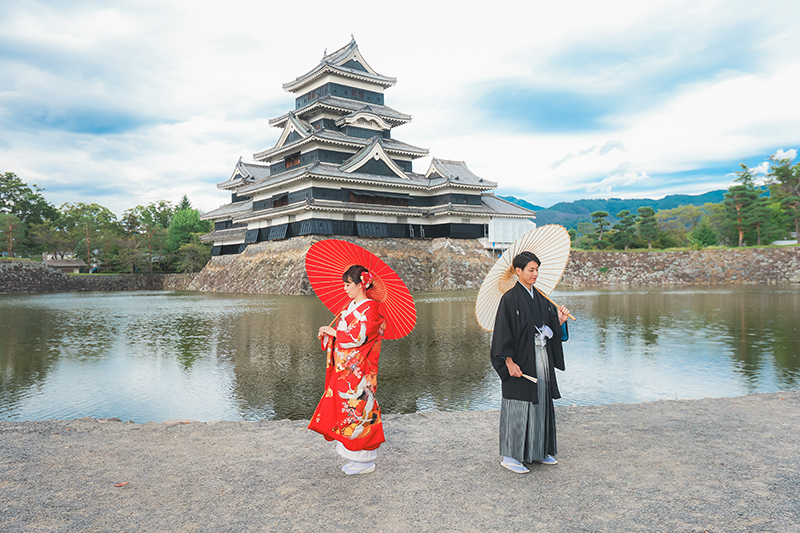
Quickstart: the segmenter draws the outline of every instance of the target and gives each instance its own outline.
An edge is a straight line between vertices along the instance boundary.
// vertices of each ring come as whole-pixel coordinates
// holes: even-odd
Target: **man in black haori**
[[[532,252],[522,252],[513,259],[512,264],[520,280],[502,296],[496,316],[491,347],[491,362],[502,381],[502,400],[500,420],[500,453],[503,457],[501,465],[517,474],[530,472],[523,463],[557,464],[556,428],[553,399],[561,398],[556,381],[555,368],[565,370],[562,344],[568,337],[566,321],[570,311],[563,306],[556,306],[534,288],[541,262]]]

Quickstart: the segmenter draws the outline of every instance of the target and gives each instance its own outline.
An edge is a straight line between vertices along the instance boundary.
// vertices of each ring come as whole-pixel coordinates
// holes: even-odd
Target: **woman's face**
[[[515,269],[521,283],[523,283],[527,288],[533,285],[538,277],[539,265],[534,261],[530,261],[525,267],[524,269],[517,268]]]
[[[358,283],[358,284],[351,281],[344,281],[344,289],[350,299],[356,299],[365,297],[364,293],[362,289],[362,284]]]

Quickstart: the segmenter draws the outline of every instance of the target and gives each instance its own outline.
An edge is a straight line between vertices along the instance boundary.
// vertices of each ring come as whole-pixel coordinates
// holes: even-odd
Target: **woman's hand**
[[[323,326],[319,328],[318,334],[318,338],[320,338],[325,334],[334,337],[336,336],[336,330],[330,326]]]
[[[566,322],[569,317],[570,313],[568,309],[565,306],[561,305],[562,306],[558,306],[558,316],[560,325],[562,325]]]
[[[505,360],[509,373],[513,377],[522,377],[523,374],[519,366],[515,363],[511,357],[507,357]]]

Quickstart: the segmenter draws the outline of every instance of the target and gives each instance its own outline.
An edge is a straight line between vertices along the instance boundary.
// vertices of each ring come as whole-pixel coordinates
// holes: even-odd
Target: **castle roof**
[[[269,176],[270,172],[269,165],[254,163],[249,163],[243,162],[241,157],[240,157],[231,176],[228,180],[217,185],[218,188],[226,190],[238,188],[244,184],[250,182],[251,183],[262,179]]]
[[[283,84],[284,91],[297,92],[319,78],[327,74],[335,74],[343,77],[375,84],[387,88],[396,84],[396,78],[384,76],[372,69],[361,54],[353,37],[349,44],[330,54],[325,54],[319,64],[308,72],[298,77],[294,81]]]
[[[284,145],[279,144],[275,147],[254,154],[253,158],[257,160],[264,160],[279,155],[292,153],[305,145],[315,141],[344,146],[360,150],[371,143],[373,139],[367,139],[345,135],[341,132],[322,129],[314,131],[295,141]],[[393,139],[382,139],[384,149],[390,153],[408,156],[415,158],[423,157],[429,154],[427,149],[415,146]],[[283,141],[287,136],[282,136]]]
[[[507,218],[515,218],[524,219],[536,217],[534,212],[498,198],[491,194],[482,194],[480,205],[456,204],[451,203],[429,207],[353,203],[314,199],[309,198],[299,202],[268,210],[242,213],[233,218],[238,223],[246,223],[283,217],[290,215],[296,215],[308,211],[318,211],[328,213],[345,213],[392,216],[405,216],[415,218],[420,218],[449,215],[462,217],[481,216],[501,216]]]
[[[234,202],[222,206],[214,210],[201,214],[201,220],[211,220],[225,218],[229,218],[252,210],[253,204],[252,200],[246,200],[244,201]]]
[[[208,242],[231,241],[242,240],[245,236],[247,232],[247,227],[241,227],[239,228],[232,228],[221,230],[215,230],[200,237],[201,242]],[[207,221],[207,218],[203,219]]]
[[[372,103],[367,105],[360,101],[343,98],[338,96],[328,95],[315,100],[301,108],[289,112],[276,118],[270,120],[268,125],[276,127],[283,127],[292,114],[300,118],[307,116],[321,109],[325,109],[339,113],[348,114],[363,111],[365,107],[369,107],[369,111],[374,114],[390,123],[394,126],[400,125],[410,122],[412,118],[411,115],[401,113],[387,106]]]
[[[482,191],[495,188],[496,184],[489,181],[450,179],[437,176],[427,177],[423,175],[411,172],[404,172],[405,178],[395,175],[382,175],[366,173],[346,172],[339,165],[328,163],[316,162],[312,164],[294,168],[285,172],[275,175],[246,186],[239,190],[239,194],[251,195],[279,188],[311,178],[358,184],[372,185],[421,190],[434,190],[446,187],[450,187]]]

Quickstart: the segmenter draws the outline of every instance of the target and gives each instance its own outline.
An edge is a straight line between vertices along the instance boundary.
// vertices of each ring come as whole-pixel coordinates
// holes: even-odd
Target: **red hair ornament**
[[[361,282],[365,285],[364,290],[371,288],[374,279],[372,274],[368,271],[363,271],[360,276]]]

